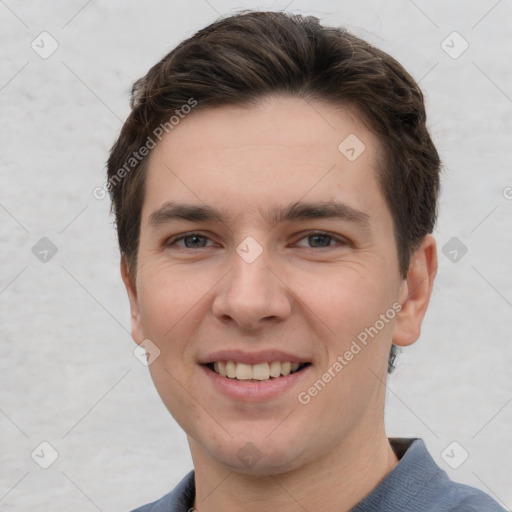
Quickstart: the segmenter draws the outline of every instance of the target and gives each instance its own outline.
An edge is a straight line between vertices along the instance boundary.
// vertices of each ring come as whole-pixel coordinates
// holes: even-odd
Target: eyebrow
[[[336,201],[326,201],[324,202],[298,202],[287,206],[283,208],[276,208],[271,210],[270,217],[275,224],[293,221],[302,221],[318,219],[338,219],[348,221],[363,226],[370,227],[370,220],[369,215],[346,204]]]
[[[298,202],[281,207],[273,208],[268,212],[268,219],[274,224],[297,221],[304,221],[318,219],[338,219],[357,224],[364,228],[370,228],[370,219],[369,215],[346,204],[336,201],[324,201],[320,202]],[[148,225],[159,225],[178,220],[194,222],[209,221],[225,222],[227,215],[207,205],[195,205],[173,202],[168,202],[149,215]]]
[[[171,202],[167,202],[161,207],[149,216],[148,224],[153,225],[158,225],[177,220],[193,221],[202,221],[215,220],[222,221],[221,216],[211,207],[204,205],[194,205]]]

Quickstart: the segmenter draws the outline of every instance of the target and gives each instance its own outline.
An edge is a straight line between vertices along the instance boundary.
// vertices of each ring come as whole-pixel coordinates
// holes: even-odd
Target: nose
[[[269,266],[270,260],[264,253],[257,259],[249,264],[235,252],[232,261],[232,269],[219,284],[219,288],[213,301],[212,308],[214,316],[224,323],[231,323],[246,331],[254,331],[266,325],[284,320],[290,315],[292,306],[291,297],[284,283],[280,280],[277,272]]]

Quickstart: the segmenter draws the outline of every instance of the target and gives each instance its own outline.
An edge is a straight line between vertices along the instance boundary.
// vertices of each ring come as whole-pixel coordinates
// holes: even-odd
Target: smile
[[[303,369],[311,363],[286,362],[276,361],[268,362],[264,362],[256,364],[248,364],[232,361],[216,361],[206,365],[210,370],[223,377],[236,380],[245,381],[264,381],[276,379],[296,373]]]

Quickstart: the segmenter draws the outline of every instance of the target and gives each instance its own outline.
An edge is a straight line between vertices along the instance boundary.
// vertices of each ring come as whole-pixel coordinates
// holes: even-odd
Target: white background
[[[435,289],[420,341],[401,354],[395,374],[388,380],[387,423],[389,436],[423,437],[437,462],[454,479],[483,489],[508,508],[512,508],[512,199],[512,31],[512,0],[480,0],[475,2],[418,0],[229,2],[224,0],[154,1],[28,1],[0,1],[1,228],[0,317],[0,510],[126,511],[166,494],[191,467],[186,439],[158,399],[146,368],[132,355],[128,305],[118,272],[118,252],[107,199],[95,200],[92,189],[105,183],[105,159],[127,114],[130,85],[178,42],[219,17],[242,8],[279,9],[316,15],[329,24],[343,25],[395,56],[420,82],[426,96],[430,129],[445,165],[437,234],[440,263]],[[31,452],[45,440],[60,454],[56,462],[44,471],[31,459]],[[450,468],[440,455],[452,441],[457,441],[470,455],[457,471]],[[60,47],[44,60],[30,46],[42,31],[48,31]],[[455,30],[469,43],[469,48],[455,60],[440,45]],[[31,248],[45,235],[55,244],[59,252],[45,264],[35,257]],[[469,251],[455,264],[440,250],[454,236],[466,245]],[[459,51],[464,41],[451,37],[447,43]]]

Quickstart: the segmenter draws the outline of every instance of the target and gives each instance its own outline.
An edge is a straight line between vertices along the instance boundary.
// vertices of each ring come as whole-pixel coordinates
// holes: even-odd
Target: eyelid
[[[300,235],[292,245],[297,245],[297,243],[310,236],[321,235],[329,237],[339,245],[349,245],[352,243],[343,236],[337,235],[327,231],[314,230],[299,233],[296,237]],[[206,238],[208,242],[216,243],[209,235],[199,231],[191,231],[189,232],[181,233],[170,238],[165,241],[165,246],[170,247],[172,246],[187,249],[191,249],[184,246],[179,246],[175,244],[177,242],[189,237],[196,236],[201,236]],[[335,245],[328,245],[330,246],[316,248],[314,247],[305,247],[312,249],[325,249],[337,246]],[[213,245],[208,245],[207,246],[191,250],[204,249],[212,246]]]
[[[327,231],[315,230],[305,232],[298,238],[294,244],[295,245],[300,241],[310,236],[321,235],[328,236],[339,245],[351,245],[351,242],[346,238],[340,235],[337,235]],[[313,247],[307,247],[313,249],[325,249],[334,247],[337,245],[329,245],[329,246],[317,248]]]
[[[176,245],[176,242],[183,240],[185,238],[196,236],[200,236],[206,238],[209,242],[215,243],[210,236],[202,232],[198,231],[192,231],[188,232],[182,233],[171,237],[165,240],[164,244],[167,248],[172,246],[187,249],[192,249],[190,248]],[[205,247],[200,247],[199,249],[209,248],[212,245],[208,245]]]

